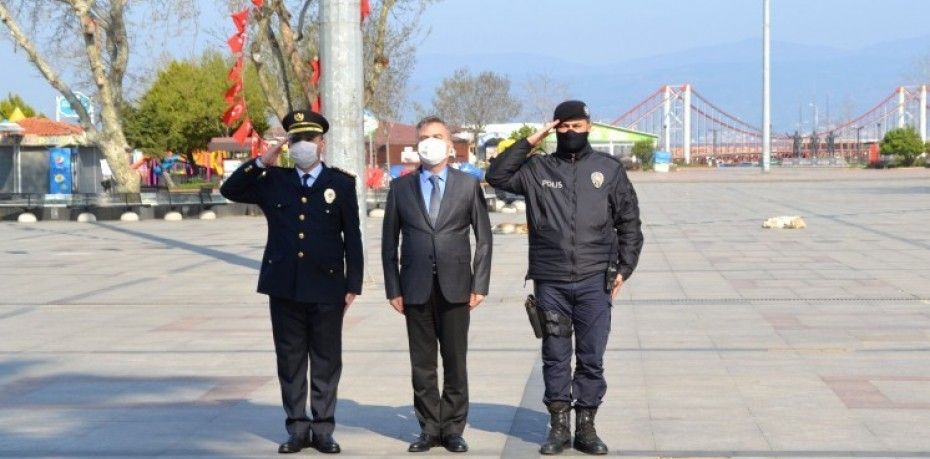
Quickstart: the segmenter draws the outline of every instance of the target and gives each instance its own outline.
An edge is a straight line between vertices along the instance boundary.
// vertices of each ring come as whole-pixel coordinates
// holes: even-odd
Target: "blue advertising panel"
[[[656,151],[654,154],[654,164],[670,164],[672,156],[670,152],[664,151]]]
[[[49,194],[72,194],[72,157],[70,148],[51,148],[49,151]]]

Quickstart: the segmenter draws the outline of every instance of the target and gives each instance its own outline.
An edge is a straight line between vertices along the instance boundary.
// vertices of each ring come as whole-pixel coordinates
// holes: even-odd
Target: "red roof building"
[[[16,123],[25,129],[25,135],[44,136],[42,137],[55,136],[79,135],[85,132],[79,125],[64,122],[60,122],[44,118],[33,117],[31,118],[26,118]]]

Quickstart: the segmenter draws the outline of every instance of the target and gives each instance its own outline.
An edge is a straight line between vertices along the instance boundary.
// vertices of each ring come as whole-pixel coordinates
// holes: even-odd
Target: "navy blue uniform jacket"
[[[258,168],[254,160],[250,160],[237,169],[220,187],[221,194],[232,201],[255,204],[261,208],[267,220],[268,234],[258,282],[258,292],[276,297],[299,302],[343,304],[347,292],[361,294],[363,274],[363,253],[355,181],[355,177],[336,169],[324,167],[311,188],[303,187],[295,168],[272,167]]]

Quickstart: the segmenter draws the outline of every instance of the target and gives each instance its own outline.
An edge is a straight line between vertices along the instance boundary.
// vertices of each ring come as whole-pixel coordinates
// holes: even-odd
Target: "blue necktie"
[[[311,174],[307,173],[306,173],[302,175],[302,182],[304,187],[310,187],[310,182]]]
[[[439,214],[441,197],[439,183],[439,177],[435,175],[431,175],[429,178],[432,188],[430,196],[429,215],[432,224],[435,225],[437,219]]]

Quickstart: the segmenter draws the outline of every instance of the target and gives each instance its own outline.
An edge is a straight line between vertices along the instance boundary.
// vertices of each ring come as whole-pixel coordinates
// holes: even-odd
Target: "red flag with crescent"
[[[229,107],[224,114],[222,118],[222,121],[225,125],[230,126],[237,120],[241,117],[244,111],[244,105],[241,99]]]
[[[249,118],[247,116],[237,129],[232,136],[239,144],[244,144],[247,138],[251,135],[253,128],[252,124]]]
[[[234,83],[231,87],[229,87],[225,94],[225,99],[228,104],[232,104],[233,102],[239,95],[242,90],[243,86],[242,80],[240,79]]]
[[[371,13],[371,9],[370,5],[369,0],[361,0],[360,5],[360,23],[364,23],[366,19]]]
[[[241,73],[244,63],[243,57],[239,56],[233,66],[228,73],[227,77],[228,81],[234,83],[241,80]]]
[[[267,145],[262,138],[259,137],[258,133],[253,130],[251,141],[252,141],[251,150],[251,156],[254,158],[263,155],[267,149]]]
[[[242,34],[245,30],[246,25],[248,18],[249,12],[248,8],[245,8],[231,15],[231,16],[239,34]]]
[[[317,86],[319,82],[321,75],[321,64],[319,58],[315,56],[312,60],[311,63],[312,74],[311,79],[311,83],[313,86]]]
[[[244,33],[238,33],[233,35],[228,39],[227,43],[233,53],[237,54],[241,52],[244,44]]]

